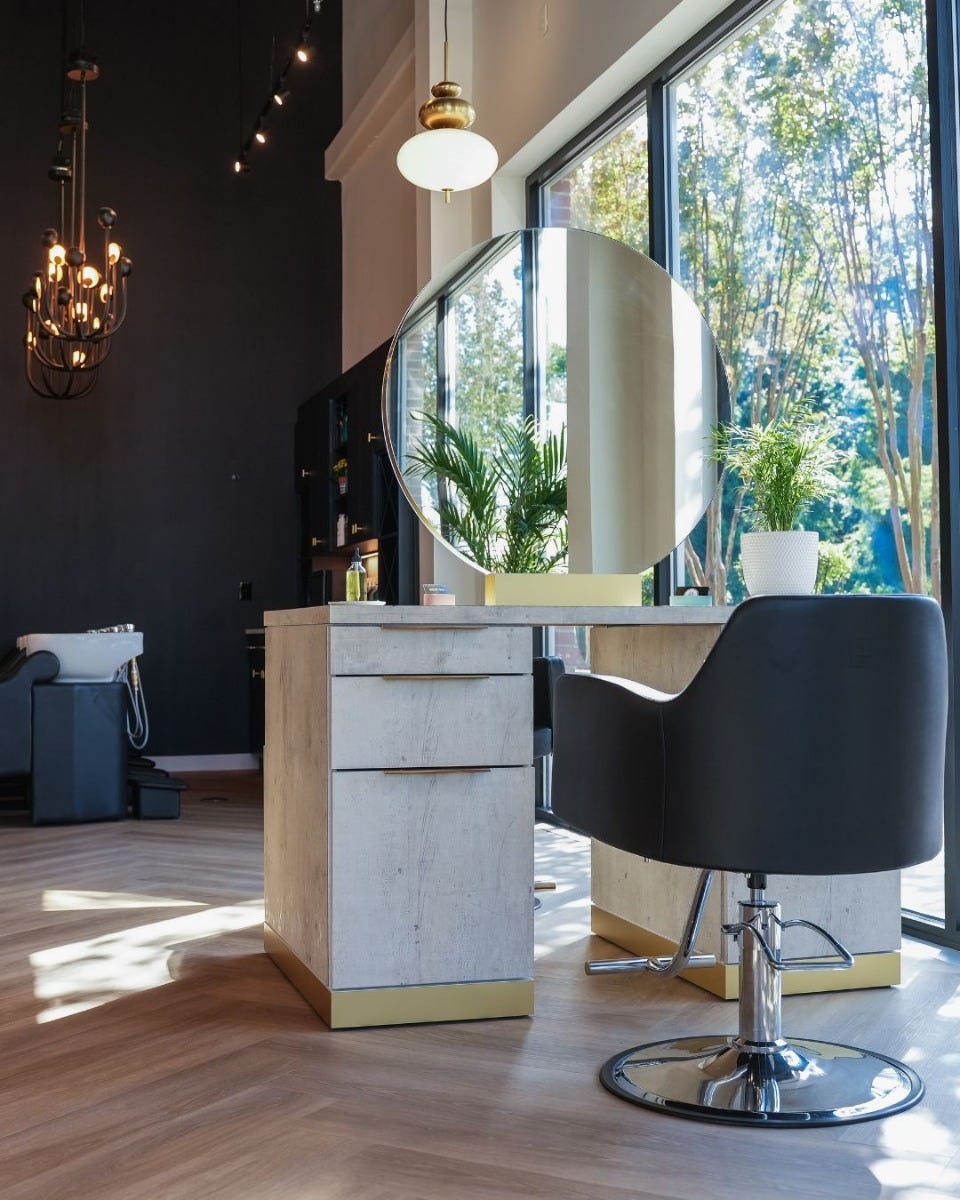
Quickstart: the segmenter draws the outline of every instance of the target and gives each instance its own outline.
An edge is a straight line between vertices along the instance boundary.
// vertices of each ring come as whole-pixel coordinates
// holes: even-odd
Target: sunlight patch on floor
[[[47,1006],[37,1014],[37,1023],[45,1023],[96,1007],[129,994],[164,985],[172,980],[169,963],[172,954],[183,944],[260,925],[264,918],[263,901],[258,899],[202,911],[36,952],[29,957],[34,973],[34,996]]]
[[[930,1109],[922,1103],[918,1107],[881,1126],[880,1144],[892,1155],[907,1154],[929,1155],[943,1160],[952,1158],[960,1148],[958,1144],[958,1132],[940,1122]]]
[[[118,892],[66,890],[46,890],[42,897],[42,910],[46,912],[146,908],[198,908],[203,907],[203,902]]]

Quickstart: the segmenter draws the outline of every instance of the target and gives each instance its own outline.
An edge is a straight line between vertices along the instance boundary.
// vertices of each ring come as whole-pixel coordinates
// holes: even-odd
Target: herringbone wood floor
[[[579,1200],[776,1198],[939,1200],[960,1195],[960,966],[957,958],[916,944],[908,949],[901,989],[787,1000],[787,1031],[875,1046],[909,1059],[927,1079],[928,1097],[918,1109],[888,1121],[835,1130],[755,1131],[685,1122],[639,1110],[604,1093],[595,1070],[614,1050],[677,1032],[719,1032],[734,1027],[735,1009],[684,983],[635,978],[586,979],[580,964],[605,948],[588,937],[585,849],[569,834],[540,830],[538,874],[559,880],[538,917],[537,1016],[526,1020],[330,1033],[260,951],[261,811],[255,777],[194,777],[181,821],[37,829],[0,815],[0,888],[5,916],[0,941],[0,1197],[4,1200],[493,1200],[516,1197]]]

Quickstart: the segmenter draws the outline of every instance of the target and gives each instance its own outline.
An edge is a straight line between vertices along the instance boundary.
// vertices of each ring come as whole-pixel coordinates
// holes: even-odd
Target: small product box
[[[456,601],[455,594],[451,593],[446,585],[433,583],[422,584],[422,605],[455,605]]]

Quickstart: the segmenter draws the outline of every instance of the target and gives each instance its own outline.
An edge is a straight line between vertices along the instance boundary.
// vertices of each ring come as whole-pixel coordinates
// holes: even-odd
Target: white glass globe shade
[[[403,176],[418,187],[436,191],[458,191],[474,187],[491,177],[498,165],[498,155],[494,146],[485,138],[468,130],[458,129],[435,129],[419,133],[404,143],[397,154],[397,166]]]

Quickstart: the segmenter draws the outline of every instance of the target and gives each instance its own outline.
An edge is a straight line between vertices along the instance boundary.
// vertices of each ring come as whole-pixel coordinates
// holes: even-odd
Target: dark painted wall
[[[0,94],[6,115],[0,205],[0,259],[5,265],[0,307],[0,649],[25,632],[68,631],[132,620],[146,634],[142,666],[153,728],[149,751],[158,754],[236,753],[248,750],[245,627],[261,624],[263,610],[296,603],[296,514],[292,481],[292,433],[297,405],[340,370],[340,187],[323,181],[323,149],[340,124],[340,3],[327,0],[315,24],[315,61],[294,71],[292,101],[274,121],[269,145],[254,151],[252,173],[237,179],[230,168],[239,142],[268,93],[273,34],[279,59],[304,19],[303,0],[240,0],[244,73],[241,127],[237,6],[218,0],[177,0],[165,6],[87,2],[87,45],[98,55],[103,75],[89,90],[88,223],[103,203],[119,211],[118,239],[134,262],[129,313],[94,392],[79,402],[34,397],[22,376],[23,293],[42,260],[39,232],[56,221],[56,193],[45,172],[57,144],[59,3],[47,1],[9,7],[0,54]],[[253,581],[253,602],[237,600],[240,580]]]

